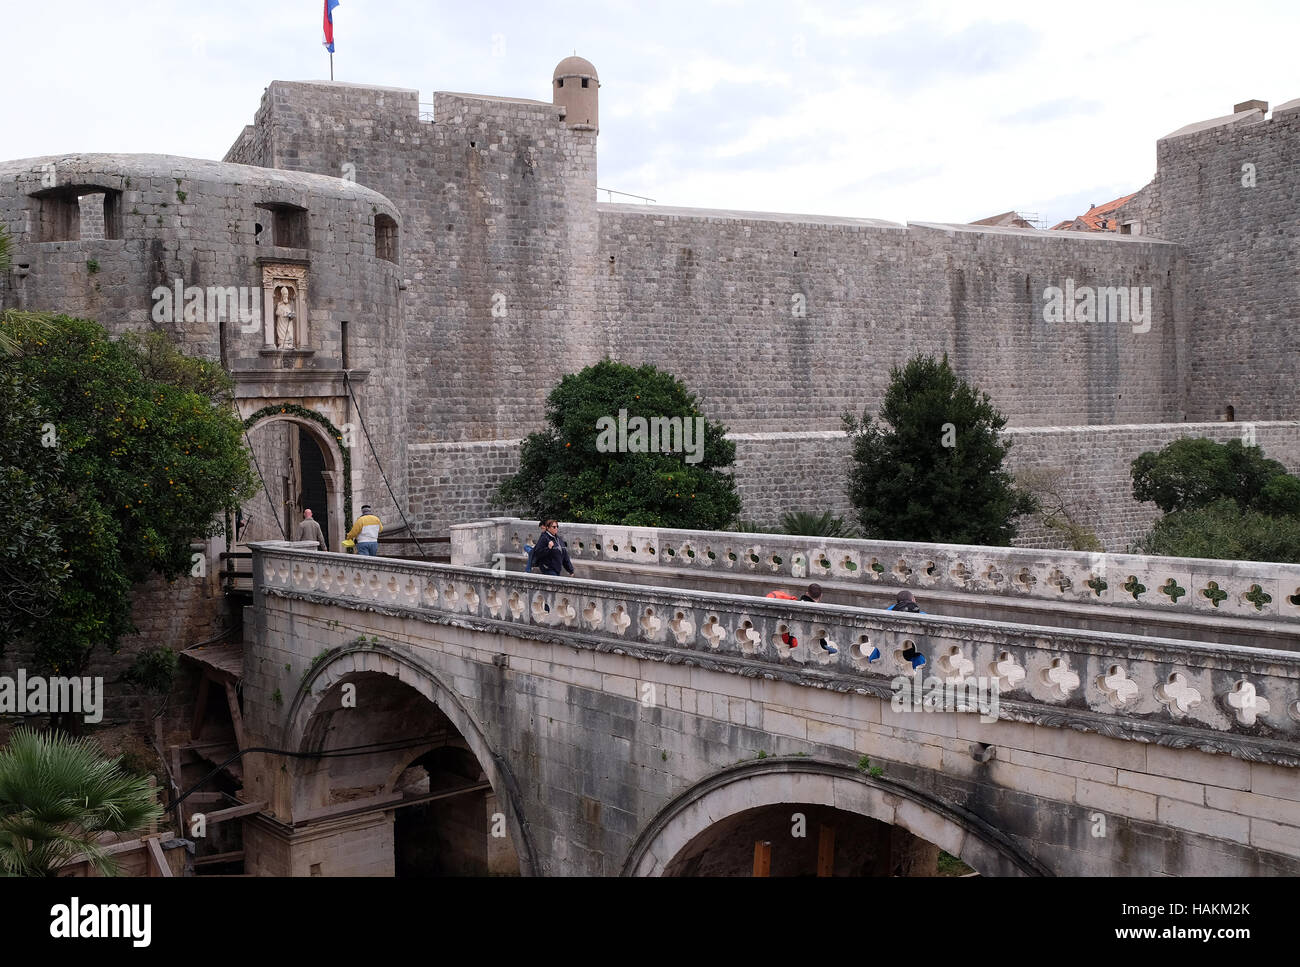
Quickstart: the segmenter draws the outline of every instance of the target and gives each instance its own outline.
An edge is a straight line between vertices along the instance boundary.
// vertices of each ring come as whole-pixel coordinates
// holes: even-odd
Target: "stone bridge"
[[[1271,875],[1300,873],[1300,567],[664,530],[565,526],[579,578],[554,578],[515,571],[535,524],[500,519],[453,528],[453,566],[320,553],[280,542],[255,545],[255,604],[246,613],[241,740],[245,754],[243,799],[268,805],[243,821],[247,873],[325,875],[455,872],[539,875],[878,874],[932,873],[940,849],[985,875]],[[762,598],[767,587],[796,588],[811,578],[828,588],[821,605]],[[898,614],[878,610],[902,585],[943,614]],[[1055,616],[1054,626],[1013,621],[1016,612]],[[1209,641],[1164,633],[1196,626]]]

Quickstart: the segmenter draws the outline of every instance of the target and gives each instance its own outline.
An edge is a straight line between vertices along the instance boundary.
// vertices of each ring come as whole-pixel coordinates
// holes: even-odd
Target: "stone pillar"
[[[245,818],[243,834],[245,873],[262,876],[394,876],[393,810],[378,810],[370,813],[321,820],[296,829],[284,826],[259,814]]]

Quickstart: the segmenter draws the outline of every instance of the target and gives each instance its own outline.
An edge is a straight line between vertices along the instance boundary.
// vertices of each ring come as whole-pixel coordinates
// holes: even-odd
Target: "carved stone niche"
[[[264,298],[263,310],[265,350],[298,351],[308,349],[309,340],[307,286],[308,267],[302,265],[269,264],[262,266]]]

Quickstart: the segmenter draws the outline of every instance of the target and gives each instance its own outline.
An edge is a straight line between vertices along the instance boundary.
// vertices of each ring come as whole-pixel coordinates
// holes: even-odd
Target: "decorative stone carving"
[[[599,629],[603,622],[603,613],[601,608],[597,602],[591,601],[583,611],[583,618],[588,627],[592,629]]]
[[[1200,692],[1195,688],[1189,685],[1185,676],[1177,672],[1170,674],[1167,681],[1156,686],[1155,693],[1157,700],[1168,707],[1171,714],[1186,713],[1191,709],[1199,705],[1202,699]]]
[[[710,615],[707,619],[701,631],[710,648],[717,649],[725,636],[725,630],[721,625],[716,616]]]
[[[609,617],[609,628],[616,634],[620,636],[624,634],[631,623],[631,619],[622,605],[618,605],[615,610]]]
[[[996,678],[998,682],[999,691],[1009,691],[1015,689],[1026,677],[1026,671],[1009,652],[1003,651],[999,655],[997,660],[989,664],[990,676]]]
[[[1127,671],[1120,665],[1111,665],[1106,673],[1098,677],[1097,682],[1099,688],[1105,695],[1109,703],[1116,709],[1122,708],[1131,701],[1136,698],[1140,691],[1138,684],[1127,677]]]
[[[1070,667],[1064,658],[1055,658],[1047,668],[1042,671],[1042,681],[1049,689],[1053,698],[1060,699],[1068,698],[1069,694],[1080,685],[1080,678]]]
[[[306,265],[263,265],[264,319],[264,349],[288,350],[308,348],[308,331],[307,270]]]
[[[1243,725],[1253,726],[1258,716],[1266,716],[1270,708],[1268,700],[1257,694],[1255,686],[1247,680],[1243,679],[1236,682],[1232,691],[1226,695],[1227,704],[1231,707],[1238,722]]]
[[[678,611],[675,616],[669,623],[670,629],[679,645],[688,645],[694,637],[695,631],[695,624],[683,611]]]
[[[662,619],[655,615],[653,608],[647,607],[638,622],[643,635],[648,639],[656,639],[662,627],[663,623]]]
[[[963,682],[968,674],[974,671],[974,662],[964,656],[959,646],[952,646],[940,655],[936,663],[936,667],[940,676],[947,681]]]

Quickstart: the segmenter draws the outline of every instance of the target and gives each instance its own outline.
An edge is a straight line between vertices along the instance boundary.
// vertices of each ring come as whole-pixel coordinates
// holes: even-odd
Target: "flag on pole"
[[[339,6],[339,0],[324,0],[324,15],[323,19],[324,35],[324,45],[331,54],[335,52],[334,43],[333,20],[332,13],[335,7]]]

